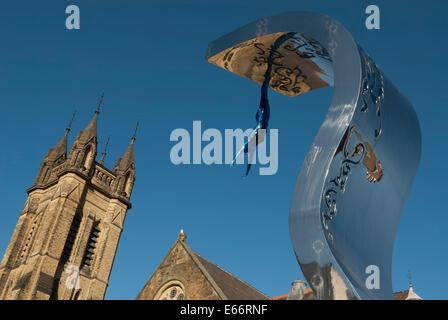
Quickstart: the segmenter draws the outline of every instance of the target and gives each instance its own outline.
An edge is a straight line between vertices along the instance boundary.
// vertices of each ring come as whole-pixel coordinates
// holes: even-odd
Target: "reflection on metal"
[[[272,52],[274,56],[270,88],[291,97],[311,90],[334,85],[334,93],[328,113],[313,142],[302,166],[292,198],[289,219],[291,240],[302,271],[318,299],[392,299],[391,265],[393,244],[400,215],[417,169],[421,151],[421,140],[419,123],[412,105],[362,49],[343,26],[329,17],[316,13],[299,11],[279,14],[250,23],[210,43],[206,58],[211,63],[261,84],[267,67],[267,58]],[[380,271],[380,289],[367,289],[365,282],[368,276],[365,269],[370,265],[377,265]],[[295,35],[273,52],[273,44],[278,37],[291,32]]]
[[[295,33],[277,49],[274,48],[275,41],[283,36],[288,34],[288,32],[281,32],[263,36],[249,40],[222,51],[208,58],[208,61],[218,66],[261,84],[264,82],[268,59],[272,55],[272,70],[271,75],[270,88],[291,97],[318,88],[330,86],[329,80],[325,80],[330,76],[319,65],[319,61],[324,61],[331,62],[330,56],[324,47],[314,40],[303,35]]]

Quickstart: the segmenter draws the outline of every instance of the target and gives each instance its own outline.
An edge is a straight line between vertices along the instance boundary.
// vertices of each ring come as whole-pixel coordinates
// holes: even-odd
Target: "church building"
[[[186,242],[186,235],[181,230],[176,241],[152,276],[138,295],[136,300],[181,300],[185,299],[192,300],[269,300],[270,298],[238,278],[191,250]]]
[[[96,162],[97,148],[97,121],[102,101],[102,97],[93,118],[84,130],[79,132],[67,154],[67,138],[70,131],[70,125],[56,146],[50,149],[42,161],[33,185],[27,190],[28,196],[0,266],[0,299],[18,299],[22,300],[39,299],[103,299],[105,294],[127,210],[131,208],[130,198],[135,178],[134,153],[133,146],[135,139],[134,135],[129,146],[112,170],[104,166],[104,153],[100,162]]]

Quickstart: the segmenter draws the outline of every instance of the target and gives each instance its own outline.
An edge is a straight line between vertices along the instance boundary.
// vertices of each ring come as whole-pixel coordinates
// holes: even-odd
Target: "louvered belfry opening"
[[[68,235],[66,241],[62,254],[61,259],[64,262],[68,261],[70,257],[74,244],[77,235],[81,222],[81,216],[78,214],[76,214],[73,219]]]
[[[90,234],[89,238],[83,258],[81,266],[81,268],[88,268],[92,265],[93,257],[94,259],[95,250],[97,246],[100,233],[99,222],[97,222],[93,224]]]

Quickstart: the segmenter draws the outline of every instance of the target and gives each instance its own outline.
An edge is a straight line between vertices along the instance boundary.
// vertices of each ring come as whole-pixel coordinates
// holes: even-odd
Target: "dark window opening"
[[[174,299],[177,293],[177,288],[174,287],[171,291],[170,294],[170,299]]]
[[[64,262],[68,261],[70,257],[76,237],[80,226],[81,221],[81,217],[77,214],[74,218],[71,225],[66,241],[62,254],[61,259]]]
[[[81,268],[87,268],[91,266],[93,261],[94,256],[96,247],[97,247],[99,237],[100,233],[99,224],[98,222],[93,224],[88,241],[86,248],[81,265]]]

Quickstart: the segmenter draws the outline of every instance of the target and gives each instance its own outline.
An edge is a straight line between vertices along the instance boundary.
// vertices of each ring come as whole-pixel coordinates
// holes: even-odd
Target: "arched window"
[[[185,291],[184,287],[180,281],[174,280],[170,281],[161,287],[158,291],[154,298],[154,300],[184,300],[186,295],[185,296]]]
[[[184,300],[184,293],[183,289],[180,286],[174,285],[164,290],[158,300]]]

